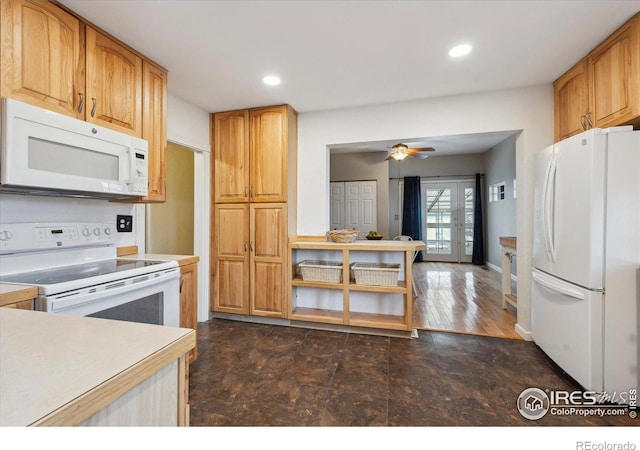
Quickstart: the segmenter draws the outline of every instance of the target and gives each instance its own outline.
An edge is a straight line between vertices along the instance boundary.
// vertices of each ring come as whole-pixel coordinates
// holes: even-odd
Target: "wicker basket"
[[[332,241],[338,243],[348,243],[353,242],[357,237],[360,230],[354,229],[344,229],[340,230],[331,230],[327,233]]]
[[[354,275],[356,284],[382,286],[396,286],[398,283],[400,268],[400,264],[368,263],[354,263],[351,267]]]
[[[310,281],[334,283],[342,283],[342,272],[343,264],[340,262],[330,262],[314,260],[306,260],[301,262],[300,262],[298,266],[304,281]]]

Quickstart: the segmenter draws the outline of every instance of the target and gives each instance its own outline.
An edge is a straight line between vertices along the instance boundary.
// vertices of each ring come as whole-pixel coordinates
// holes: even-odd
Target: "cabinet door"
[[[0,1],[1,41],[1,71],[0,96],[9,97],[69,116],[83,118],[85,112],[79,113],[80,94],[84,94],[84,54],[81,50],[80,24],[77,19],[49,2],[13,1]]]
[[[214,194],[216,203],[235,203],[248,202],[249,198],[249,114],[248,110],[241,110],[214,114],[212,123],[214,140]]]
[[[167,71],[147,61],[143,61],[143,106],[142,137],[148,141],[149,146],[148,159],[149,169],[148,196],[141,200],[145,202],[164,202],[166,198],[166,163],[167,141]]]
[[[591,109],[594,119],[594,126],[605,127],[620,125],[640,117],[640,15],[622,27],[588,56],[591,87]]]
[[[213,311],[232,313],[249,314],[249,204],[216,204],[214,210],[213,254],[212,307]]]
[[[587,69],[587,61],[583,60],[554,82],[554,106],[555,128],[555,140],[556,142],[584,131],[588,125],[586,117],[589,106],[589,95]]]
[[[181,267],[180,293],[180,327],[185,328],[189,328],[197,330],[197,263],[185,265]],[[189,352],[189,364],[197,359],[197,345]]]
[[[288,288],[286,276],[287,244],[287,209],[285,203],[271,204],[252,204],[250,209],[251,217],[250,227],[251,235],[250,245],[251,255],[251,314],[272,317],[285,317],[287,292]]]
[[[287,201],[287,152],[288,138],[287,119],[288,115],[286,106],[273,107],[256,109],[250,111],[251,130],[250,135],[250,170],[251,174],[250,197],[250,202],[278,202]]]
[[[127,49],[88,26],[86,26],[86,111],[85,120],[112,129],[139,137],[142,136],[142,59]]]

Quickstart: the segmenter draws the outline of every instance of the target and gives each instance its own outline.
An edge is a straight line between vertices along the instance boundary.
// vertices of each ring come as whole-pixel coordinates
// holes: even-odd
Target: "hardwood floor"
[[[516,309],[509,304],[507,310],[502,309],[501,298],[501,278],[500,274],[486,267],[469,264],[427,262],[413,264],[413,277],[415,292],[413,312],[414,327],[421,330],[437,330],[479,335],[517,339],[522,339],[513,329],[516,322]]]

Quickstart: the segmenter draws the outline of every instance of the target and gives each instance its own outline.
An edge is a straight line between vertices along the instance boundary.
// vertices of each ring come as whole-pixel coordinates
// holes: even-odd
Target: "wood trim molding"
[[[124,247],[118,247],[117,250],[117,255],[118,257],[130,255],[139,253],[138,252],[138,246],[128,246]]]

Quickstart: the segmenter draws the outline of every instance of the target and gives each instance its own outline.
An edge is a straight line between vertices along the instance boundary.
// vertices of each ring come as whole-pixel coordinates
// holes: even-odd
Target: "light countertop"
[[[88,417],[81,417],[75,404],[86,405],[108,394],[112,395],[124,382],[140,376],[140,371],[132,368],[155,363],[163,366],[185,354],[195,346],[195,331],[188,329],[112,320],[0,308],[0,426],[28,426],[45,418],[56,423],[73,425]]]
[[[348,243],[339,243],[324,241],[309,241],[303,240],[290,242],[289,247],[296,249],[316,249],[339,250],[345,249],[352,250],[385,251],[414,251],[426,249],[426,244],[422,241],[413,240],[411,241],[389,240],[358,240]]]
[[[122,258],[127,258],[145,260],[158,260],[173,261],[177,261],[180,266],[183,266],[199,262],[199,257],[194,255],[181,255],[159,254],[145,254],[139,253],[130,255],[122,256]]]

